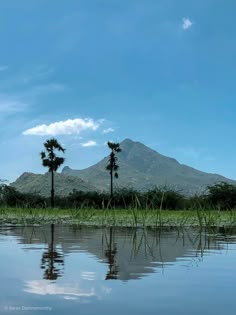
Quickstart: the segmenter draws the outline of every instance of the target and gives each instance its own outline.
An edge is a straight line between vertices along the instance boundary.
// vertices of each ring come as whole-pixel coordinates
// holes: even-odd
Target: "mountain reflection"
[[[118,279],[124,281],[141,278],[149,273],[155,272],[179,261],[186,265],[186,262],[195,262],[203,259],[205,254],[209,254],[213,250],[222,250],[226,248],[228,242],[232,243],[236,241],[236,229],[215,228],[210,234],[207,230],[201,230],[194,228],[177,229],[175,228],[151,229],[141,230],[143,229],[111,228],[103,229],[97,228],[58,224],[59,225],[49,225],[22,227],[16,226],[0,227],[0,235],[10,235],[15,237],[18,243],[26,245],[25,249],[29,251],[38,249],[31,244],[39,244],[47,247],[43,251],[41,261],[39,265],[44,271],[42,278],[46,280],[55,280],[63,276],[64,268],[67,256],[75,253],[84,252],[88,253],[100,263],[106,264],[107,270],[103,277],[105,280],[113,280]],[[93,280],[93,275],[90,271],[84,274],[88,280]],[[82,274],[85,270],[80,270],[78,265],[77,272]]]

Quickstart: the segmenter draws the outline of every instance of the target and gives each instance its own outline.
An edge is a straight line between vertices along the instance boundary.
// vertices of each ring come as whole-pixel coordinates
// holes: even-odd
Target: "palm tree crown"
[[[65,150],[58,142],[55,138],[51,138],[53,139],[47,140],[44,144],[44,146],[47,152],[47,154],[43,151],[41,154],[42,163],[44,167],[48,167],[49,171],[50,172],[57,171],[60,166],[64,163],[65,159],[61,157],[57,157],[54,151],[56,150],[61,151],[62,151],[64,154]]]

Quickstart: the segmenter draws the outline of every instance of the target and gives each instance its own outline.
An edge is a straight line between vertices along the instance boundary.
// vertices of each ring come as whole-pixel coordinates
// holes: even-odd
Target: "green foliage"
[[[171,210],[181,209],[185,208],[186,202],[186,198],[180,193],[171,189],[169,189],[166,187],[155,187],[154,189],[150,190],[145,194],[147,202],[148,208],[161,209],[173,209]]]
[[[34,194],[24,194],[19,192],[13,187],[12,187],[5,185],[0,185],[0,205],[3,206],[11,207],[32,208],[43,208],[47,207],[48,201],[41,196]]]
[[[155,187],[147,192],[142,192],[126,188],[114,190],[113,202],[111,202],[110,194],[107,192],[87,191],[81,191],[73,190],[68,196],[56,197],[57,206],[61,208],[88,209],[134,209],[147,210],[151,209],[164,210],[197,210],[203,212],[207,210],[230,210],[236,208],[236,186],[230,185],[226,183],[221,183],[208,187],[208,194],[199,196],[187,197],[177,191],[175,191],[166,187]],[[50,203],[49,197],[42,197],[35,193],[28,194],[19,192],[13,187],[5,185],[0,185],[0,205],[15,207],[19,206],[26,207],[47,207]]]
[[[221,182],[212,186],[208,186],[208,194],[207,198],[210,204],[216,208],[221,209],[229,209],[236,208],[236,186],[234,185],[229,184],[225,182]]]
[[[185,199],[185,208],[188,209],[195,210],[206,209],[210,209],[211,207],[209,203],[209,201],[207,195],[196,195],[189,197]]]

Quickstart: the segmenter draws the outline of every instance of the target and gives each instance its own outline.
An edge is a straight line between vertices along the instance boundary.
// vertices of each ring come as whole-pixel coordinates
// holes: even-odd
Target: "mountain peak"
[[[146,146],[142,143],[138,141],[134,141],[128,138],[126,139],[124,139],[120,144],[121,149],[125,151],[129,151],[134,149],[134,148],[138,150],[144,150],[142,149],[153,151],[152,149]]]
[[[156,186],[165,186],[171,189],[176,189],[187,195],[192,195],[201,193],[205,191],[206,187],[214,184],[218,182],[223,181],[233,184],[236,182],[216,174],[210,174],[202,172],[186,165],[183,165],[174,159],[161,154],[140,142],[128,138],[119,143],[122,150],[117,156],[119,168],[119,178],[113,182],[115,186],[120,188],[125,187],[143,191],[151,189]],[[63,168],[62,173],[65,176],[55,175],[59,176],[57,183],[61,187],[57,187],[57,191],[64,195],[68,187],[83,190],[109,190],[110,176],[106,169],[108,157],[106,157],[94,165],[82,170],[70,169],[68,166]],[[39,180],[43,180],[45,187],[45,180],[47,176],[25,173],[20,179],[21,183],[15,182],[17,188],[20,184],[25,190],[32,191],[32,182],[35,181],[34,189],[39,190]],[[48,186],[51,180],[47,180]]]
[[[233,181],[216,174],[210,174],[199,171],[191,167],[181,164],[173,158],[161,154],[140,142],[131,140],[130,138],[125,138],[120,144],[122,151],[117,155],[119,168],[119,179],[114,182],[114,184],[120,187],[131,187],[138,190],[144,190],[151,189],[155,186],[166,186],[173,189],[177,189],[188,195],[196,194],[204,191],[206,187],[220,181],[227,181],[231,183]],[[109,174],[104,170],[107,162],[107,158],[105,158],[94,165],[83,170],[78,170],[66,169],[64,168],[62,172],[69,175],[78,176],[91,182],[96,186],[105,189],[109,189]]]
[[[136,142],[128,138],[127,138],[125,139],[120,143],[123,144],[132,144]]]

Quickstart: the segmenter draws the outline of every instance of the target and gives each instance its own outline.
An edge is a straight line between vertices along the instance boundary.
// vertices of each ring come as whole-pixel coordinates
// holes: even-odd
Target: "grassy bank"
[[[129,227],[151,227],[174,226],[178,227],[191,226],[207,227],[222,226],[236,226],[236,210],[221,211],[217,210],[196,210],[192,211],[188,210],[179,211],[159,210],[139,210],[133,209],[127,210],[105,209],[107,210],[83,209],[76,210],[74,209],[33,209],[11,208],[0,208],[0,224],[19,224],[23,225],[53,223],[74,223],[82,225],[104,226]]]

